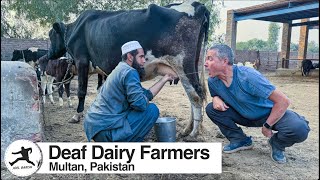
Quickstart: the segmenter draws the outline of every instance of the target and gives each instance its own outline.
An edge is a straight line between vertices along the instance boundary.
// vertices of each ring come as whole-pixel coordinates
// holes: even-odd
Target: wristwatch
[[[272,126],[271,126],[266,122],[262,125],[268,129],[272,129]]]

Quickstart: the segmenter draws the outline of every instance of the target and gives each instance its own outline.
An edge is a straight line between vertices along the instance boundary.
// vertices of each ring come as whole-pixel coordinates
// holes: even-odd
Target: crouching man
[[[173,81],[173,76],[168,74],[164,76],[155,84],[150,89],[146,89],[141,86],[140,78],[144,75],[144,65],[146,61],[145,58],[144,51],[138,41],[131,41],[124,44],[121,49],[123,61],[118,64],[108,77],[106,81],[102,86],[100,92],[88,110],[84,122],[84,128],[89,142],[92,138],[96,142],[141,142],[154,125],[159,116],[159,110],[155,104],[149,103],[158,93],[160,91],[167,81]]]
[[[220,44],[212,47],[207,51],[205,66],[209,72],[208,86],[212,97],[212,102],[207,105],[206,112],[208,116],[219,128],[222,134],[231,142],[223,148],[223,153],[230,153],[253,148],[253,143],[251,137],[248,137],[237,124],[248,127],[262,127],[261,131],[263,135],[269,138],[268,143],[271,148],[271,157],[275,162],[282,163],[286,163],[285,148],[304,141],[307,137],[310,130],[308,124],[304,117],[292,111],[287,109],[290,103],[288,97],[268,81],[264,76],[254,69],[243,66],[237,66],[233,65],[234,61],[234,54],[229,46]],[[274,134],[272,130],[278,132]]]

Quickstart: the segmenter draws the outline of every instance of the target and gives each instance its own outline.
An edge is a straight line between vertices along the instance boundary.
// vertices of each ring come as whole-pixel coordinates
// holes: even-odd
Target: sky
[[[267,40],[268,36],[268,27],[270,23],[265,21],[250,20],[238,21],[237,34],[237,42],[246,41],[251,39],[256,38],[264,40]],[[268,0],[261,1],[253,0],[224,0],[223,2],[224,6],[221,8],[220,13],[221,22],[220,26],[216,31],[217,35],[221,34],[226,33],[226,28],[227,10],[233,9],[237,9],[252,6],[269,2],[273,2]],[[312,40],[319,44],[319,29],[310,29],[309,32],[309,36],[308,41],[310,42]],[[299,40],[300,31],[300,27],[293,27],[292,29],[291,42],[298,44]],[[282,28],[282,23],[278,23],[281,28],[279,34],[279,44],[281,44]]]

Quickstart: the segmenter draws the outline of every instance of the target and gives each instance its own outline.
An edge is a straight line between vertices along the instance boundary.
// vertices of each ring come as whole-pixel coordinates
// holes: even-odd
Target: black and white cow
[[[204,5],[198,2],[187,3],[170,5],[163,7],[152,4],[146,9],[137,10],[107,11],[89,10],[84,12],[77,18],[75,22],[68,24],[58,23],[54,23],[49,35],[51,42],[51,47],[48,54],[50,59],[55,59],[60,57],[67,52],[73,57],[78,71],[78,94],[79,102],[76,115],[72,118],[79,121],[84,109],[84,103],[87,90],[88,78],[88,72],[91,65],[102,74],[107,75],[114,69],[121,60],[121,46],[128,41],[135,40],[139,41],[145,51],[147,61],[145,65],[146,75],[142,80],[148,80],[168,72],[174,73],[176,77],[180,79],[191,103],[191,120],[185,130],[183,135],[197,136],[198,132],[198,127],[202,119],[202,111],[203,105],[206,95],[206,90],[204,84],[204,78],[200,82],[198,67],[199,61],[203,59],[205,47],[208,39],[209,19],[210,13]]]
[[[319,63],[317,63],[313,64],[311,60],[303,60],[301,64],[301,68],[302,76],[308,76],[312,68],[313,69],[319,68]]]
[[[35,48],[36,47],[30,47],[30,48],[23,50],[14,50],[13,52],[11,61],[23,61],[27,63],[32,66],[35,70],[37,74],[38,81],[40,81],[40,72],[37,66],[36,65],[36,61],[41,57],[47,54],[48,52],[48,50]]]
[[[20,60],[26,62],[30,64],[31,62],[34,63],[41,57],[48,53],[48,50],[31,47],[32,48],[30,48],[23,50],[14,50],[13,52],[11,61],[16,61]]]

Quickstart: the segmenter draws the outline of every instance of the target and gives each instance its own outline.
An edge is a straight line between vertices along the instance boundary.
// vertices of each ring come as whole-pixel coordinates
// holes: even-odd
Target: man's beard
[[[137,61],[135,57],[133,59],[132,67],[136,69],[138,72],[140,79],[144,79],[143,78],[145,75],[145,71],[144,67],[140,67],[140,66]]]

